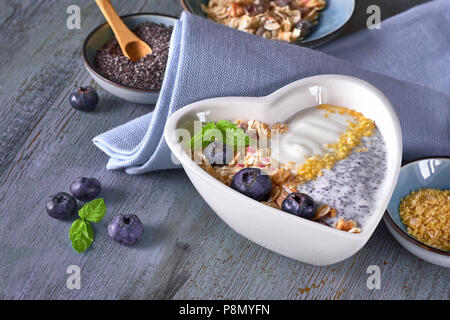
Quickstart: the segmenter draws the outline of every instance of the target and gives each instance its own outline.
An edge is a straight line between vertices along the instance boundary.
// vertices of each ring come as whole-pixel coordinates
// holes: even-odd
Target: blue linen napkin
[[[153,112],[143,116],[95,137],[92,141],[110,157],[107,169],[125,169],[128,174],[141,174],[151,171],[178,167],[171,160],[171,153],[163,138],[163,131],[166,120],[172,113],[186,105],[202,99],[224,96],[261,96],[266,95],[293,81],[309,76],[328,73],[351,75],[368,81],[383,91],[391,101],[399,116],[403,133],[403,160],[433,155],[450,155],[449,129],[450,89],[450,39],[448,35],[450,16],[450,0],[437,0],[417,7],[384,21],[380,30],[365,30],[321,48],[322,52],[289,44],[276,42],[225,27],[196,16],[184,13],[174,28],[166,73],[160,97]]]

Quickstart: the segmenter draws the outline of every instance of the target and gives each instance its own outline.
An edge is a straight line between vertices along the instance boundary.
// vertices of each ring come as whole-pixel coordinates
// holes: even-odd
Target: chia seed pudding
[[[152,53],[138,61],[134,62],[124,56],[116,38],[109,41],[96,53],[95,62],[98,72],[106,78],[116,83],[134,88],[156,90],[160,89],[163,81],[168,57],[170,39],[173,29],[172,25],[169,27],[151,22],[146,22],[139,25],[133,31],[138,37],[149,45],[152,49]]]

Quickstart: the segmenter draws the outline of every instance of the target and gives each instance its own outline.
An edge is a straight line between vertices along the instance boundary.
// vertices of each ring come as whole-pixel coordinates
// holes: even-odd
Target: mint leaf
[[[221,120],[216,123],[216,127],[223,132],[224,132],[227,130],[231,130],[233,131],[238,129],[238,126],[235,124],[227,120]]]
[[[214,129],[216,128],[216,124],[213,122],[209,122],[205,124],[202,128],[202,133],[203,133],[208,130],[210,129]]]
[[[73,248],[79,253],[84,251],[92,245],[93,239],[93,231],[92,227],[89,222],[83,219],[78,219],[73,222],[71,227],[69,231],[69,237],[72,243]]]
[[[99,198],[92,201],[84,205],[78,212],[80,219],[78,219],[73,222],[69,231],[69,237],[72,243],[73,248],[80,253],[84,251],[91,246],[94,236],[92,227],[89,221],[94,222],[100,222],[103,218],[106,212],[106,207],[103,199]]]
[[[250,140],[248,136],[243,129],[240,128],[235,124],[227,120],[221,120],[216,123],[212,122],[207,123],[202,127],[202,131],[198,133],[191,139],[190,143],[192,148],[201,145],[203,149],[214,140],[218,139],[216,130],[219,130],[222,136],[222,142],[229,145],[233,147],[248,146],[250,142]]]
[[[214,122],[207,122],[202,128],[201,132],[199,132],[191,138],[190,145],[191,143],[191,148],[193,148],[197,146],[202,146],[202,148],[206,147],[213,140],[204,140],[204,136],[208,134],[206,133],[210,130],[216,129],[216,126]]]
[[[239,128],[237,125],[226,120],[221,120],[216,123],[216,127],[221,130],[224,137],[224,143],[234,147],[247,146],[249,145],[250,140],[248,136],[243,129]]]
[[[103,218],[106,212],[106,207],[104,201],[104,199],[100,198],[98,198],[86,204],[79,210],[79,214],[80,218],[82,218],[92,222],[100,222]]]

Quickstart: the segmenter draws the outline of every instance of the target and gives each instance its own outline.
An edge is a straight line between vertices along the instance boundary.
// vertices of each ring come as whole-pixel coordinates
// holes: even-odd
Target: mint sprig
[[[83,219],[76,219],[73,223],[69,231],[70,240],[71,240],[73,248],[79,253],[83,252],[89,247],[90,247],[93,241],[93,230],[91,224],[87,220]]]
[[[214,122],[209,122],[205,124],[202,128],[201,132],[199,132],[192,138],[190,142],[191,148],[201,145],[203,149],[213,141],[218,140],[232,147],[248,146],[250,142],[250,139],[243,129],[240,128],[235,124],[227,120],[221,120],[216,123]],[[219,135],[215,134],[218,132],[222,134]]]
[[[106,212],[106,207],[104,201],[104,199],[100,198],[92,201],[86,204],[78,211],[79,217],[95,223],[100,222],[103,218]]]
[[[79,253],[83,252],[90,247],[93,241],[94,237],[93,230],[90,221],[95,223],[100,222],[103,218],[106,212],[106,207],[103,199],[99,198],[92,201],[84,205],[78,212],[80,219],[78,219],[73,222],[69,231],[69,237],[72,243],[73,248]]]

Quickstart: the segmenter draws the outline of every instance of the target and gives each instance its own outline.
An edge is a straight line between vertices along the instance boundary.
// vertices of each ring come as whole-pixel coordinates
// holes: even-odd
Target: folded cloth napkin
[[[266,95],[295,80],[318,74],[342,74],[354,76],[370,82],[385,93],[398,113],[403,133],[403,160],[433,155],[450,155],[449,129],[450,89],[450,39],[448,35],[450,16],[450,0],[437,0],[417,7],[384,21],[379,30],[365,30],[321,48],[323,52],[288,44],[276,42],[225,27],[196,16],[184,13],[174,28],[166,73],[160,96],[154,111],[93,138],[93,142],[109,156],[108,169],[125,169],[128,174],[139,174],[151,171],[178,167],[171,160],[171,153],[163,138],[163,131],[166,120],[172,113],[186,105],[202,99],[224,96],[261,96]]]

